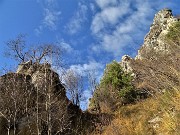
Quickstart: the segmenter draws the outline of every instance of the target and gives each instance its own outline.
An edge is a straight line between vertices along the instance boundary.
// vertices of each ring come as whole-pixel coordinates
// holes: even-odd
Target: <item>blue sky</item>
[[[121,61],[121,56],[127,54],[133,57],[137,54],[137,50],[142,45],[144,36],[148,32],[155,13],[160,10],[167,7],[172,9],[174,15],[180,14],[180,7],[179,9],[180,1],[178,0],[0,0],[0,60],[1,62],[0,69],[6,65],[17,65],[17,63],[11,60],[4,58],[3,53],[5,49],[5,42],[16,37],[19,34],[27,34],[27,45],[30,45],[34,43],[56,43],[67,51],[64,55],[64,61],[67,66],[66,68],[74,69],[83,74],[88,70],[96,70],[96,76],[99,78],[102,74],[106,64],[114,60]],[[89,96],[86,92],[85,96]]]

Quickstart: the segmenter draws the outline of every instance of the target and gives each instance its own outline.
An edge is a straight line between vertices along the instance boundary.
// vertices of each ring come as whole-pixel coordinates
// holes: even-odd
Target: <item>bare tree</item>
[[[64,77],[64,81],[67,89],[70,95],[71,100],[73,103],[74,104],[79,106],[80,104],[80,100],[82,96],[83,82],[82,76],[73,70],[70,69],[70,71],[69,69]]]
[[[34,67],[35,73],[33,74],[34,78],[33,83],[35,85],[36,89],[35,110],[33,113],[33,121],[36,128],[36,134],[41,135],[41,134],[45,134],[49,135],[61,133],[65,131],[66,129],[70,127],[71,123],[69,120],[69,116],[67,111],[68,101],[65,94],[65,90],[64,86],[60,82],[58,74],[51,69],[50,67],[45,64],[39,64],[38,67]],[[27,67],[26,65],[23,66]]]
[[[91,93],[91,95],[93,95],[95,90],[96,90],[97,86],[98,86],[98,82],[96,76],[96,71],[94,70],[90,71],[89,70],[87,74],[88,78],[88,81],[89,89]]]
[[[21,63],[25,62],[30,60],[35,63],[39,63],[43,62],[54,63],[56,62],[56,64],[60,62],[60,60],[62,52],[61,48],[56,45],[52,44],[47,44],[37,45],[30,48],[26,43],[25,40],[25,36],[23,35],[18,35],[16,39],[12,39],[10,40],[6,43],[7,47],[5,54],[6,56],[16,60],[20,62]]]
[[[44,44],[30,48],[27,46],[24,40],[24,36],[19,35],[16,40],[11,40],[7,42],[7,46],[9,49],[6,53],[7,55],[24,64],[21,64],[22,69],[20,68],[17,73],[11,73],[14,75],[10,75],[7,82],[6,74],[4,77],[5,82],[1,81],[1,76],[0,79],[0,117],[3,117],[7,122],[8,135],[11,134],[13,128],[13,134],[39,134],[37,135],[45,134],[50,135],[59,134],[63,134],[66,132],[72,132],[72,126],[71,121],[75,120],[76,117],[75,114],[78,111],[71,110],[70,111],[69,107],[77,107],[77,110],[79,109],[80,101],[81,96],[83,87],[83,81],[82,76],[78,74],[74,71],[69,71],[66,75],[67,88],[72,98],[72,103],[67,99],[64,86],[60,82],[58,74],[51,69],[51,65],[59,64],[61,56],[61,50],[58,46],[50,44]],[[26,83],[26,77],[30,77],[31,81]],[[25,80],[18,80],[18,78],[24,78]],[[29,105],[32,103],[29,101],[33,101],[32,105]],[[28,86],[32,84],[32,87]]]
[[[24,37],[26,36],[22,35],[18,35],[16,39],[9,40],[6,44],[8,48],[8,51],[5,52],[5,55],[9,57],[14,58],[14,59],[19,61],[24,62],[26,61],[27,53],[25,50],[25,42]]]
[[[70,130],[71,123],[70,118],[71,117],[68,113],[67,107],[68,105],[68,100],[65,95],[65,90],[58,79],[58,74],[50,70],[45,65],[44,69],[40,68],[42,72],[46,72],[43,74],[38,74],[35,84],[31,84],[30,76],[26,75],[13,73],[9,73],[1,77],[0,78],[0,120],[5,120],[5,124],[0,126],[0,130],[2,126],[7,128],[6,132],[8,135],[13,134],[13,135],[18,134],[39,134],[37,135],[45,134],[49,135],[56,134],[61,134],[67,130]]]
[[[56,62],[61,62],[60,58],[61,58],[62,53],[61,48],[55,45],[51,44],[43,44],[41,45],[40,45],[36,47],[34,47],[30,49],[29,50],[27,53],[30,60],[32,60],[34,62],[39,63],[43,62],[47,62],[51,64],[57,63],[56,64],[58,63]]]

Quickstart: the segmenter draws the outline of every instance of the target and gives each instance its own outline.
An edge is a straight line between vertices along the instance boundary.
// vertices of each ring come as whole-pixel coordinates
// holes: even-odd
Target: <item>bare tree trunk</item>
[[[8,135],[10,135],[10,120],[8,120],[8,125],[7,129],[8,131]]]
[[[37,130],[37,134],[40,135],[41,135],[39,124],[39,88],[37,86],[37,90],[36,103],[36,120]]]
[[[17,105],[15,100],[14,99],[15,110],[14,114],[13,123],[14,126],[13,131],[14,135],[16,134],[16,123],[17,111]]]
[[[7,126],[8,124],[7,129],[7,134],[10,135],[10,119],[9,119],[1,112],[0,111],[0,115],[7,120],[8,123]]]

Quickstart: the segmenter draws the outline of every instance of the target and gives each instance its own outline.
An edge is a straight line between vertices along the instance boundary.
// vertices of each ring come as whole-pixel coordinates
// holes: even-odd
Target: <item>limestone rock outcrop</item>
[[[153,20],[153,22],[147,35],[145,36],[143,44],[139,50],[137,55],[134,59],[126,55],[123,56],[121,61],[120,63],[124,70],[125,71],[131,73],[134,78],[133,82],[137,89],[142,91],[146,91],[151,95],[153,95],[155,91],[156,92],[161,93],[164,89],[168,89],[172,86],[168,86],[168,81],[175,84],[172,85],[176,85],[180,83],[179,82],[176,75],[172,73],[172,69],[175,70],[179,71],[180,69],[178,65],[180,65],[179,55],[180,53],[180,49],[178,45],[179,44],[169,44],[166,39],[166,35],[167,35],[171,27],[175,23],[179,21],[180,21],[179,17],[174,17],[171,10],[166,8],[160,11],[156,14]],[[166,81],[162,79],[166,77]]]
[[[51,69],[51,65],[46,63],[44,64],[36,63],[28,62],[20,64],[16,73],[8,73],[0,77],[0,121],[5,121],[5,123],[0,123],[0,134],[7,134],[7,129],[9,128],[10,132],[13,132],[13,127],[16,127],[16,134],[24,135],[29,134],[30,130],[26,131],[29,127],[37,135],[37,130],[33,126],[37,125],[36,117],[38,116],[38,119],[41,123],[41,130],[42,134],[47,134],[47,130],[45,127],[43,130],[42,126],[46,127],[49,125],[45,124],[49,121],[52,124],[51,131],[54,135],[60,128],[61,130],[60,134],[65,134],[70,127],[74,125],[68,123],[78,117],[76,114],[77,111],[81,112],[79,108],[73,105],[69,100],[66,95],[65,87],[62,84],[57,73]],[[46,117],[50,115],[51,122]],[[69,109],[73,107],[75,109]],[[8,125],[11,125],[11,127],[8,127]],[[3,128],[5,125],[6,129]],[[38,114],[36,113],[38,109]],[[61,123],[58,121],[61,120]]]
[[[131,73],[133,72],[133,70],[131,66],[131,64],[133,60],[130,56],[126,55],[122,56],[122,58],[121,63],[120,63],[124,71]]]
[[[19,64],[18,68],[16,73],[8,73],[0,77],[0,135],[10,134],[11,135],[17,134],[22,135],[36,134],[47,135],[50,129],[51,135],[66,135],[64,134],[74,135],[85,134],[86,131],[90,132],[95,129],[94,122],[98,117],[89,113],[83,113],[79,107],[80,106],[75,105],[67,98],[65,88],[59,79],[59,75],[54,71],[52,69],[50,64],[46,63],[34,63],[31,61]],[[85,123],[87,125],[84,127]]]
[[[168,32],[169,28],[171,27],[174,22],[180,21],[179,17],[174,17],[172,13],[172,10],[165,8],[167,9],[163,9],[156,14],[153,20],[153,22],[150,28],[150,30],[147,34],[144,39],[144,42],[140,49],[139,48],[138,53],[135,59],[134,59],[127,55],[122,56],[122,59],[120,63],[124,70],[125,71],[131,73],[132,73],[133,76],[135,76],[135,72],[133,68],[133,64],[137,62],[134,61],[142,60],[144,59],[149,60],[154,58],[156,59],[155,53],[162,54],[166,54],[170,53],[170,51],[169,47],[165,42],[165,36]]]
[[[168,52],[168,47],[165,43],[165,36],[167,33],[170,27],[175,22],[179,21],[180,20],[176,17],[174,17],[171,10],[166,8],[160,11],[156,14],[155,15],[152,25],[151,25],[149,33],[146,35],[144,39],[144,43],[138,52],[138,56],[137,54],[136,59],[148,59],[150,58],[149,54],[151,51],[155,51],[159,53],[161,52],[164,53]]]
[[[38,87],[41,91],[46,85],[46,87],[51,89],[49,90],[59,95],[61,95],[62,98],[65,98],[66,96],[65,88],[64,87],[60,81],[59,79],[59,75],[54,71],[51,69],[51,65],[47,63],[40,64],[38,63],[32,63],[32,61],[27,61],[29,62],[19,64],[18,68],[16,72],[18,74],[23,74],[28,75],[30,76],[35,87]],[[51,84],[51,88],[50,86]]]

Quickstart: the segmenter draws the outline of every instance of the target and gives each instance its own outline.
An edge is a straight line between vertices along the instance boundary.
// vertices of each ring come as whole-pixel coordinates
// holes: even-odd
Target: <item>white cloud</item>
[[[117,4],[117,0],[96,0],[97,5],[101,8],[108,7],[106,6],[112,5],[116,5]]]
[[[118,20],[124,17],[124,15],[125,15],[131,11],[131,9],[129,7],[129,3],[124,3],[120,6],[116,7],[110,7],[104,8],[101,12],[96,14],[94,18],[91,26],[92,32],[96,34],[105,28],[107,24],[114,25],[116,24],[120,21]]]
[[[70,21],[65,27],[70,34],[74,34],[78,32],[82,27],[82,25],[87,18],[86,17],[87,12],[88,8],[87,6],[81,3],[78,4],[78,9],[77,11]]]
[[[62,40],[59,44],[63,50],[67,52],[67,53],[71,53],[75,50],[71,47],[71,45],[63,41]]]
[[[96,81],[99,81],[102,75],[102,69],[104,69],[104,65],[95,61],[92,60],[87,63],[83,64],[81,64],[71,65],[67,71],[69,70],[73,70],[74,71],[86,78],[89,72],[93,72],[94,77],[98,80]],[[83,88],[87,88],[83,91],[82,95],[84,100],[82,101],[81,102],[81,109],[85,110],[86,108],[87,110],[87,104],[88,106],[89,99],[92,95],[92,91],[91,91],[86,87]],[[63,79],[62,77],[62,81],[63,83]]]
[[[36,35],[37,35],[37,36],[41,34],[43,30],[48,28],[50,30],[57,30],[57,24],[59,20],[61,13],[61,11],[55,9],[55,8],[57,4],[57,0],[44,0],[46,1],[37,0],[37,2],[43,5],[43,19],[41,20],[41,24],[34,30]]]
[[[61,13],[60,11],[54,11],[50,9],[46,8],[45,10],[44,8],[44,15],[43,24],[49,28],[53,30],[57,29],[56,28],[56,24]]]
[[[43,29],[43,26],[41,25],[39,25],[38,28],[37,27],[34,31],[37,36],[39,36],[41,33]]]
[[[95,61],[90,61],[89,63],[83,64],[71,65],[69,69],[71,69],[75,71],[83,76],[86,76],[88,71],[94,71],[95,72],[95,76],[98,78],[100,78],[101,74],[100,70],[101,71],[104,67],[103,64],[99,63]]]
[[[129,44],[132,44],[133,42],[133,40],[131,36],[127,34],[122,34],[116,32],[116,31],[112,34],[114,35],[109,35],[107,34],[103,35],[103,40],[101,44],[102,44],[103,48],[104,49],[109,52],[113,52],[115,56],[117,56],[122,53],[122,48],[126,46],[128,41]]]
[[[98,45],[92,47],[92,50],[104,50],[108,52],[113,53],[116,58],[118,55],[122,55],[123,49],[126,47],[135,48],[135,43],[136,45],[137,40],[142,40],[143,36],[145,36],[146,33],[148,28],[152,22],[152,20],[151,20],[154,15],[155,11],[154,7],[158,8],[156,9],[161,9],[164,5],[168,6],[168,3],[162,3],[159,1],[154,2],[149,0],[148,1],[136,0],[132,0],[120,1],[114,0],[110,1],[104,0],[96,0],[97,5],[99,6],[101,10],[95,14],[91,24],[91,28],[92,32],[99,42]]]

